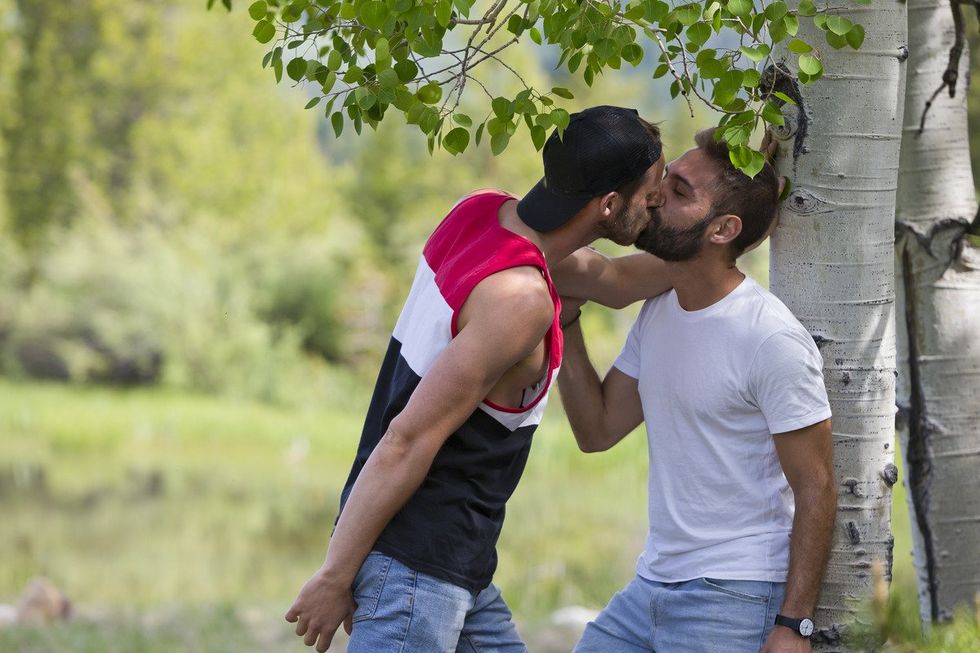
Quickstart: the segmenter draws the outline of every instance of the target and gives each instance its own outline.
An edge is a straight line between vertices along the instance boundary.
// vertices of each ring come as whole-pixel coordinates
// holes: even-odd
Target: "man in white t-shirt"
[[[567,301],[562,318],[565,335],[565,357],[559,380],[563,404],[580,447],[587,452],[607,450],[645,421],[649,445],[649,535],[634,578],[587,627],[575,653],[811,651],[812,617],[829,553],[836,508],[829,406],[823,381],[821,356],[808,332],[778,299],[736,268],[735,258],[770,232],[778,204],[779,182],[770,164],[752,180],[732,167],[724,144],[714,142],[710,130],[697,135],[697,146],[669,165],[661,189],[663,200],[636,245],[662,259],[674,290],[646,301],[613,368],[601,382],[588,359],[578,319],[580,302]],[[589,274],[609,277],[613,274],[596,255],[588,264]]]

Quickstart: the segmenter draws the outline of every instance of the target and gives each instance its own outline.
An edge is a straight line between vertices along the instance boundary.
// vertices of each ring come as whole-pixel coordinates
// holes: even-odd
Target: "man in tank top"
[[[698,134],[697,147],[670,164],[661,189],[662,203],[635,245],[663,259],[672,290],[645,303],[615,364],[602,381],[588,360],[575,302],[565,300],[565,358],[559,379],[562,401],[581,450],[589,452],[607,450],[644,422],[647,430],[649,463],[649,531],[633,579],[587,627],[575,653],[805,652],[811,650],[812,619],[831,544],[836,508],[829,405],[822,375],[822,358],[808,332],[777,298],[737,270],[736,257],[769,234],[777,208],[780,183],[769,164],[752,180],[731,166],[724,143],[715,142],[711,130]],[[580,292],[575,277],[604,276],[628,287],[630,279],[612,274],[607,260],[593,254],[589,267],[572,265],[578,253],[555,275],[562,293],[608,301],[608,294]]]
[[[350,635],[347,653],[525,652],[507,607],[492,580],[497,560],[495,546],[504,520],[504,508],[523,471],[531,441],[562,358],[563,343],[559,301],[548,266],[599,237],[630,245],[650,220],[649,208],[658,204],[664,162],[658,128],[640,119],[634,110],[598,106],[573,115],[562,137],[553,133],[543,149],[545,177],[521,200],[501,191],[478,191],[461,200],[438,226],[425,245],[408,298],[395,327],[368,412],[355,459],[341,499],[341,511],[322,566],[304,586],[286,616],[306,644],[324,652],[342,622]]]

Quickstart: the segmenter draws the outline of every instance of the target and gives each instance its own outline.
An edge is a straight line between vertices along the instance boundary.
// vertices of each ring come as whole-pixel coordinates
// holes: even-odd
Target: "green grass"
[[[280,617],[302,583],[321,561],[357,440],[367,396],[331,397],[324,407],[296,409],[157,391],[127,391],[0,382],[0,601],[14,601],[31,577],[47,575],[73,599],[79,619],[49,628],[0,630],[0,651],[19,653],[74,651],[304,651]],[[508,508],[497,578],[519,622],[531,638],[552,610],[567,605],[602,606],[630,577],[645,534],[646,444],[638,432],[607,454],[586,457],[576,450],[555,400],[536,437],[526,476]],[[979,651],[976,621],[970,614],[924,638],[919,631],[904,498],[898,487],[893,522],[896,533],[895,578],[886,629],[905,651]],[[881,632],[869,627],[860,634],[870,643]]]

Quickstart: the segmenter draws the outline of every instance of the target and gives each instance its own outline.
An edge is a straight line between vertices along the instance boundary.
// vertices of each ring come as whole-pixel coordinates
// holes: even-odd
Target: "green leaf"
[[[767,102],[763,105],[762,116],[765,121],[776,126],[782,126],[784,123],[784,118],[780,109],[770,102]]]
[[[394,70],[401,82],[407,83],[415,79],[418,72],[418,67],[412,60],[406,60],[395,63]]]
[[[467,114],[457,113],[452,116],[452,119],[455,123],[464,127],[472,127],[472,120]]]
[[[787,36],[788,32],[785,20],[785,17],[772,21],[769,25],[769,34],[774,44],[780,42]]]
[[[494,155],[498,155],[506,149],[510,139],[510,135],[507,131],[495,134],[491,138],[491,150]]]
[[[332,50],[327,57],[327,61],[326,65],[327,69],[331,71],[335,71],[339,70],[343,62],[343,58],[340,52],[336,50]]]
[[[362,82],[364,78],[363,70],[359,67],[353,65],[349,66],[343,78],[344,82],[351,84],[358,84]]]
[[[287,64],[286,71],[288,76],[295,81],[300,81],[305,75],[307,68],[307,61],[302,58],[294,58]]]
[[[388,5],[392,12],[399,14],[407,12],[413,8],[414,4],[414,0],[389,0]]]
[[[543,148],[547,138],[547,133],[544,127],[539,125],[535,125],[530,128],[530,133],[532,141],[536,150],[539,151]]]
[[[390,68],[382,69],[378,74],[378,81],[382,89],[393,89],[397,87],[402,83],[396,72]]]
[[[563,130],[567,128],[570,121],[570,114],[566,111],[562,109],[555,109],[549,114],[553,124],[560,129]]]
[[[603,61],[607,60],[616,55],[618,47],[615,41],[609,38],[603,38],[596,42],[593,47],[593,52]]]
[[[248,13],[254,20],[258,21],[264,19],[268,12],[268,7],[265,0],[258,0],[249,6]]]
[[[375,63],[376,69],[382,69],[389,68],[391,64],[391,56],[389,42],[387,39],[382,37],[378,39],[375,45]]]
[[[442,143],[443,147],[449,152],[454,155],[461,153],[467,148],[470,138],[469,132],[464,127],[457,127],[448,132],[443,138]]]
[[[865,36],[865,29],[860,25],[854,25],[851,30],[847,33],[846,38],[849,45],[856,50],[860,48],[863,43]]]
[[[765,44],[752,47],[744,46],[740,46],[739,51],[755,63],[761,62],[767,58],[770,52],[769,46]]]
[[[543,41],[540,31],[536,27],[532,27],[529,32],[529,36],[534,43],[538,45],[542,45]]]
[[[513,104],[505,98],[501,97],[497,97],[492,100],[491,105],[494,114],[502,121],[509,121],[514,114]]]
[[[305,106],[304,109],[310,109],[318,105],[321,100],[322,100],[322,96],[316,96],[309,101]]]
[[[757,70],[749,68],[744,71],[742,86],[747,89],[752,89],[757,87],[761,80],[761,75]]]
[[[669,65],[665,63],[659,65],[656,69],[653,75],[653,79],[657,79],[666,75],[669,70]]]
[[[750,15],[753,9],[753,4],[751,0],[729,0],[725,8],[733,15],[741,17],[746,17]]]
[[[710,38],[712,31],[711,26],[704,22],[697,22],[689,27],[687,30],[687,37],[689,41],[700,47]]]
[[[799,57],[799,70],[810,76],[817,75],[822,72],[822,64],[817,57],[809,54],[804,54]]]
[[[825,31],[828,29],[827,24],[827,14],[819,14],[813,17],[813,22],[816,27],[820,29]]]
[[[774,91],[773,94],[776,97],[780,99],[784,102],[794,106],[797,104],[791,97],[780,91]]]
[[[451,19],[452,11],[452,2],[449,0],[440,0],[436,3],[435,14],[438,24],[444,28],[448,26]]]
[[[788,43],[788,49],[792,52],[798,54],[804,54],[812,51],[814,49],[807,43],[799,39],[795,38]]]
[[[258,22],[253,30],[253,35],[257,41],[264,44],[269,42],[276,36],[276,29],[274,25],[267,20],[262,20]]]
[[[366,27],[373,29],[380,29],[383,25],[388,15],[388,9],[385,3],[375,0],[370,0],[358,6],[357,15],[361,23]]]
[[[702,9],[701,5],[697,3],[691,3],[675,8],[674,14],[679,22],[685,26],[690,26],[697,22],[701,17]],[[748,2],[750,0],[737,0]]]
[[[635,43],[630,43],[624,47],[620,53],[621,58],[634,66],[638,66],[642,61],[644,54],[642,47]]]
[[[844,17],[835,15],[827,17],[826,25],[829,30],[840,36],[845,36],[850,31],[854,24],[848,19]]]
[[[570,100],[574,99],[574,95],[571,91],[566,88],[562,87],[554,87],[551,89],[551,93],[561,98]]]
[[[717,59],[712,58],[704,61],[698,66],[703,79],[717,79],[723,76],[726,71],[725,65]]]
[[[442,89],[436,82],[431,82],[418,89],[416,95],[421,102],[430,105],[438,103],[442,96]]]
[[[335,84],[337,77],[334,72],[329,72],[324,78],[322,85],[321,92],[325,95],[329,93],[332,89]]]
[[[811,0],[801,0],[797,10],[798,15],[808,17],[817,15],[817,9],[815,3]]]
[[[484,131],[485,125],[487,123],[481,123],[477,129],[475,136],[475,142],[478,147],[481,142]]]
[[[846,36],[842,36],[828,30],[825,34],[825,37],[828,44],[835,49],[842,49],[848,45],[847,38]]]
[[[660,0],[644,0],[644,7],[646,11],[645,17],[648,22],[653,23],[659,23],[670,11],[670,5]]]
[[[333,113],[331,117],[331,121],[332,127],[336,137],[338,137],[342,134],[344,125],[344,121],[342,113],[338,111]]]
[[[788,13],[788,9],[785,3],[780,0],[773,3],[766,7],[764,12],[766,17],[771,21],[776,21],[780,19]]]
[[[798,32],[799,28],[799,20],[797,16],[789,14],[782,19],[786,28],[787,33],[792,36],[796,36]]]
[[[372,93],[370,89],[366,87],[360,87],[355,90],[354,94],[357,104],[362,110],[367,111],[376,104],[377,100],[376,96]]]

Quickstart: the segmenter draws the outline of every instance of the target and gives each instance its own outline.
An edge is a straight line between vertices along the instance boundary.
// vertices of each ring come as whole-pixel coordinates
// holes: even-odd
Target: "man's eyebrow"
[[[693,185],[685,178],[675,172],[673,177],[685,185],[693,191],[695,190]],[[670,174],[670,165],[665,166],[665,177]]]

